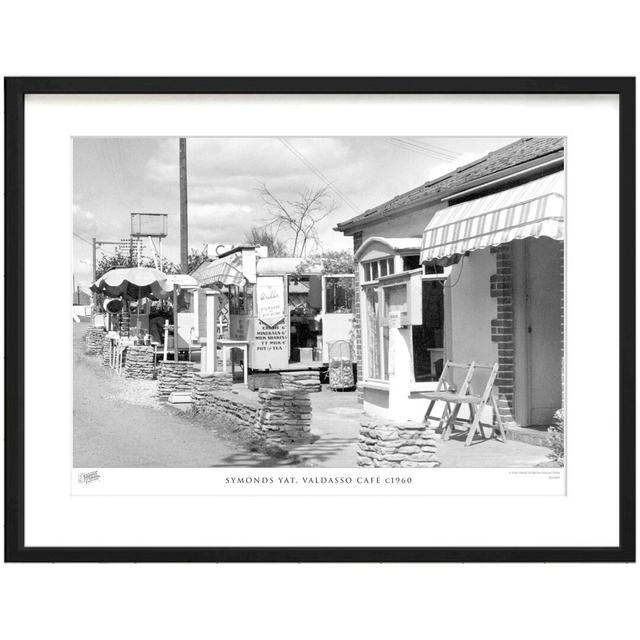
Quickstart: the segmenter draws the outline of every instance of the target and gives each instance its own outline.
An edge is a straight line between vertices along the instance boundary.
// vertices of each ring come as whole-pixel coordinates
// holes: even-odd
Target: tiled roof
[[[373,217],[386,216],[395,210],[412,204],[419,201],[425,201],[459,191],[467,184],[483,178],[488,178],[497,173],[560,151],[564,149],[564,137],[527,137],[494,151],[479,159],[396,197],[344,222],[338,224],[336,229],[342,231],[352,227]]]

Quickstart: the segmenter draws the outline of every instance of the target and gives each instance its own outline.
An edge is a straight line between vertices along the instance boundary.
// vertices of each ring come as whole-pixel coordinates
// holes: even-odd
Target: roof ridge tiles
[[[336,229],[342,232],[377,213],[389,213],[394,210],[413,203],[420,198],[430,194],[437,195],[446,190],[453,190],[468,183],[524,163],[529,162],[564,149],[564,137],[535,137],[531,136],[521,138],[489,153],[475,160],[392,198],[374,207],[369,208],[362,213],[337,225]],[[447,187],[442,188],[445,182]]]

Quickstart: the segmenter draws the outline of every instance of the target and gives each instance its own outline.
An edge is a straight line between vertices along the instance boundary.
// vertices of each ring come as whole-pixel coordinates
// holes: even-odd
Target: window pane
[[[382,379],[387,380],[389,376],[389,326],[382,326],[383,360],[383,368]]]
[[[364,281],[371,281],[371,263],[364,263],[363,268],[364,266]]]
[[[379,262],[375,261],[371,263],[371,272],[372,280],[374,280],[378,279],[378,263]]]
[[[414,255],[403,256],[403,270],[408,271],[416,269],[420,267],[420,258],[418,254]]]
[[[387,259],[388,265],[388,273],[390,274],[394,274],[394,258],[389,258]]]
[[[177,308],[178,312],[193,312],[193,293],[191,290],[181,289],[177,297]]]
[[[380,340],[378,310],[378,293],[375,288],[370,287],[366,289],[366,310],[367,332],[367,371],[366,373],[368,378],[380,379]]]
[[[387,261],[386,259],[380,261],[380,276],[383,277],[387,275]]]
[[[385,317],[387,317],[391,314],[400,314],[407,311],[407,288],[404,284],[391,287],[385,287],[384,304]]]
[[[352,278],[327,277],[325,280],[326,292],[326,313],[352,313],[353,307],[354,284]]]
[[[423,280],[422,285],[422,325],[412,327],[413,358],[415,382],[438,380],[444,364],[443,336],[444,332],[444,311],[443,280]]]

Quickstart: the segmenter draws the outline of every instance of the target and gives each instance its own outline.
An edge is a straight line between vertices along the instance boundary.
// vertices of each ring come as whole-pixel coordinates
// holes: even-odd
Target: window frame
[[[436,274],[426,274],[422,273],[420,277],[420,287],[426,281],[432,281],[434,280],[442,282],[443,312],[443,324],[442,329],[443,333],[442,340],[443,359],[446,363],[448,357],[447,342],[447,325],[450,320],[446,298],[446,283],[450,276],[450,273]],[[420,385],[419,389],[423,389],[422,385],[429,385],[428,388],[430,388],[438,382],[436,381],[416,381],[415,376],[414,338],[412,330],[410,330],[410,336],[411,380],[411,385]]]

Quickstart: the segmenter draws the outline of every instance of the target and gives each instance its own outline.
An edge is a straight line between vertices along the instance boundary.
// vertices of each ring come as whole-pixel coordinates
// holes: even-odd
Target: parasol
[[[102,293],[113,298],[121,296],[125,299],[133,300],[148,297],[152,297],[158,299],[167,297],[173,291],[173,284],[169,282],[166,275],[157,269],[146,267],[134,267],[132,268],[116,268],[105,273],[91,286],[91,290],[97,293]]]

